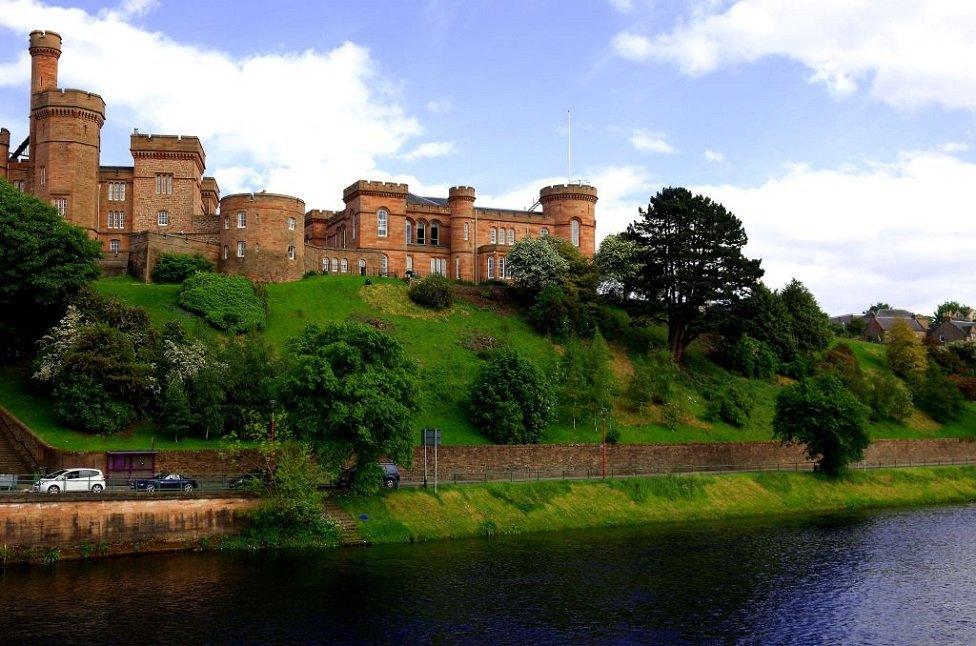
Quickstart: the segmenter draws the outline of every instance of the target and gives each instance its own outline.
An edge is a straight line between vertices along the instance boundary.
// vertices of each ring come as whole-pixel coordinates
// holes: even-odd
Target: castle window
[[[431,224],[430,241],[430,245],[439,245],[439,223],[435,221]]]
[[[354,241],[356,238],[358,225],[357,216],[354,214],[351,219],[352,224],[351,237]]]
[[[463,225],[463,238],[466,242],[469,238],[469,224],[470,223],[466,222]]]
[[[363,258],[358,261],[358,265],[359,273],[360,275],[365,276],[366,274],[366,262]]]
[[[222,254],[222,258],[227,261],[229,254],[229,247],[226,245],[223,246]]]
[[[514,276],[513,275],[512,266],[508,263],[507,262],[505,266],[504,277],[510,279]]]
[[[514,245],[515,241],[515,230],[513,229],[509,229],[507,233],[507,244],[510,245]]]
[[[46,167],[42,166],[39,172],[39,182],[42,187],[46,185]]]
[[[15,182],[14,181],[14,186],[21,192],[25,192],[26,185],[25,180],[20,180]]]
[[[389,213],[384,209],[377,210],[377,237],[387,237],[388,233],[388,223]]]
[[[60,216],[64,217],[66,215],[67,207],[67,202],[66,198],[61,197],[52,199],[52,204],[54,205],[58,212]]]
[[[223,221],[223,228],[226,230],[230,229],[229,228],[229,216],[224,216]]]
[[[157,226],[169,226],[169,215],[167,211],[159,211],[157,214]]]
[[[405,264],[405,268],[406,272],[413,272],[413,260],[412,256],[407,255],[409,256],[406,256]]]
[[[505,278],[506,267],[505,256],[499,258],[498,263],[498,277],[501,279]]]
[[[165,173],[156,173],[156,194],[161,195],[171,195],[173,191],[173,175]]]
[[[107,227],[113,229],[120,229],[124,228],[124,211],[110,211],[108,214],[108,218]]]
[[[290,245],[287,249],[287,255],[289,260],[294,260],[295,258],[296,249],[294,245]]]
[[[109,243],[109,249],[111,253],[118,254],[120,251],[120,241],[117,239],[112,239]]]
[[[426,233],[425,226],[425,222],[421,221],[417,223],[417,244],[425,244]]]
[[[446,259],[434,258],[430,262],[431,270],[431,274],[441,275],[442,276],[446,274]]]
[[[580,247],[580,224],[579,220],[573,219],[571,222],[571,241],[573,246]]]
[[[241,211],[237,213],[237,228],[241,229],[246,227],[247,223],[247,219],[246,212]]]
[[[460,258],[456,256],[455,261],[455,279],[460,281],[461,277]],[[465,224],[465,229],[467,229],[467,224]]]
[[[238,241],[237,246],[237,258],[243,258],[245,254],[246,246],[246,241]]]
[[[546,237],[550,234],[549,233],[547,228],[542,228],[540,231],[540,237]]]
[[[413,228],[413,224],[410,220],[406,220],[405,225],[405,244],[411,244],[412,242]]]
[[[111,201],[125,201],[125,190],[126,184],[123,182],[110,182],[108,186],[108,199]]]
[[[389,263],[388,258],[385,254],[381,258],[381,274],[385,276],[388,272],[388,267]]]
[[[333,257],[331,261],[331,269],[332,273],[338,273],[339,269],[339,262],[338,258]]]
[[[493,244],[497,244],[498,240],[497,235],[497,229],[493,227],[490,230],[490,243]]]
[[[344,257],[341,261],[341,272],[344,273],[348,273],[348,260]]]
[[[325,257],[324,256],[321,260],[321,271],[326,274],[329,270],[329,259]]]
[[[494,259],[493,257],[489,256],[487,260],[487,279],[494,279],[495,275],[494,272],[495,268]]]
[[[289,217],[287,222],[288,224],[288,229],[293,231],[296,227],[296,219],[293,217]]]

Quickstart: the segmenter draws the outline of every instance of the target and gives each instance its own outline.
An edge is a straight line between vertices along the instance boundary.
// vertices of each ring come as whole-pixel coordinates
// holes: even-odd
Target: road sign
[[[441,431],[437,429],[424,429],[422,433],[422,446],[435,446],[441,444]]]

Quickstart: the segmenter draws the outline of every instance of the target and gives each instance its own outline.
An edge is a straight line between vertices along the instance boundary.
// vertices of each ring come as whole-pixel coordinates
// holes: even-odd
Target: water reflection
[[[976,527],[976,507],[955,507],[848,516],[552,534],[331,551],[278,554],[200,554],[111,559],[96,563],[67,563],[51,568],[15,568],[0,576],[0,643],[62,639],[105,642],[320,642],[625,643],[629,642],[930,643],[976,642],[976,610],[969,598],[976,573],[976,551],[969,546]]]

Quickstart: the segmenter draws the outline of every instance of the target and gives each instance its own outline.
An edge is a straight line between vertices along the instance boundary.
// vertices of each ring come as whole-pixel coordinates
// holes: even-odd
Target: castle
[[[57,87],[62,37],[53,31],[32,31],[29,37],[31,72],[29,136],[12,151],[10,131],[0,127],[0,177],[56,207],[61,215],[102,243],[105,273],[130,273],[147,281],[157,258],[163,252],[198,253],[209,259],[222,272],[243,274],[257,281],[280,282],[299,279],[308,271],[404,276],[437,274],[473,282],[511,279],[511,269],[506,266],[507,250],[521,237],[552,235],[568,240],[589,258],[595,253],[595,188],[584,184],[564,184],[542,188],[536,207],[524,210],[477,207],[475,189],[464,185],[451,188],[446,198],[413,195],[406,184],[360,180],[343,190],[343,211],[307,210],[300,198],[264,192],[221,196],[216,179],[205,175],[206,156],[200,139],[192,136],[142,134],[135,130],[129,139],[133,166],[100,166],[101,129],[106,117],[105,102],[97,93]]]

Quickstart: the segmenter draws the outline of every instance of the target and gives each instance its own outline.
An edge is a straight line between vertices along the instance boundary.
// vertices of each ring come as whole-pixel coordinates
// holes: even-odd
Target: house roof
[[[963,331],[967,331],[976,326],[976,322],[972,321],[964,320],[951,320],[950,323],[959,329]]]
[[[901,309],[887,309],[885,310],[879,310],[874,314],[878,317],[901,318],[910,318],[914,316],[914,313]]]
[[[406,199],[407,204],[423,206],[431,206],[448,207],[448,198],[432,197],[421,196],[410,193],[408,193]]]
[[[908,323],[915,332],[924,331],[924,328],[918,320],[910,316],[875,316],[874,318],[882,329],[882,330],[887,331],[898,322],[901,321]]]

